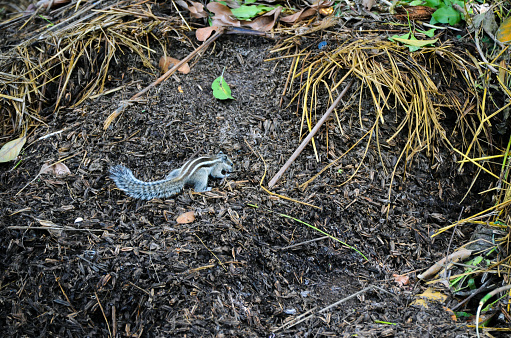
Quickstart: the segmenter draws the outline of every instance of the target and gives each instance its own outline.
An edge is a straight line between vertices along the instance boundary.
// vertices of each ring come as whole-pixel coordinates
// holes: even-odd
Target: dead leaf
[[[99,290],[97,291],[101,291],[104,286],[109,282],[111,278],[111,274],[107,274],[102,277],[101,277],[96,286],[96,288]]]
[[[212,26],[227,26],[240,27],[241,25],[239,20],[233,19],[233,15],[230,9],[226,6],[220,3],[216,2],[210,2],[207,6],[208,10],[216,15],[212,18]]]
[[[7,162],[16,159],[26,141],[26,138],[27,137],[23,136],[19,138],[11,141],[4,144],[0,150],[0,162]]]
[[[443,308],[450,316],[452,321],[453,320],[455,322],[457,321],[457,317],[453,310],[452,310],[449,308],[445,306],[443,306]]]
[[[202,3],[191,1],[187,2],[183,0],[177,0],[176,3],[181,7],[189,10],[190,11],[190,15],[194,18],[203,18],[208,17],[208,13],[204,10],[204,7]]]
[[[305,9],[305,8],[291,15],[281,18],[280,21],[288,23],[295,23],[302,20],[307,17],[315,14],[316,10],[311,8]]]
[[[311,5],[309,8],[305,8],[296,13],[292,14],[292,15],[281,18],[280,21],[288,23],[295,23],[304,19],[308,17],[316,14],[319,9],[331,7],[334,3],[333,1],[324,0],[320,0]]]
[[[411,6],[406,8],[402,7],[396,8],[396,14],[394,14],[394,17],[399,20],[407,22],[409,21],[424,20],[422,21],[430,20],[432,15],[437,9],[429,7],[423,6]]]
[[[282,7],[279,6],[274,9],[258,17],[251,21],[242,21],[242,26],[250,28],[254,30],[263,32],[270,31],[274,26],[276,21],[280,14]]]
[[[211,26],[202,28],[196,30],[196,38],[200,41],[206,41],[211,35],[215,31],[219,29],[219,27],[246,27],[260,32],[270,31],[274,26],[283,7],[279,6],[270,11],[265,13],[250,21],[242,21],[235,19],[230,8],[218,2],[210,2],[207,6],[208,10],[215,14],[212,20]]]
[[[511,42],[511,17],[506,18],[508,19],[503,20],[500,26],[497,31],[496,36],[499,41],[503,43],[507,43]]]
[[[208,17],[208,13],[204,10],[204,5],[198,2],[193,2],[192,0],[192,5],[188,7],[191,13],[191,16],[195,18],[199,18]]]
[[[417,305],[421,306],[425,308],[428,308],[428,304],[434,302],[444,303],[447,300],[448,296],[432,288],[428,288],[421,294],[417,295],[415,300],[410,304],[413,305]]]
[[[196,37],[198,41],[205,41],[210,37],[214,30],[215,31],[219,29],[219,27],[217,26],[209,26],[211,27],[206,27],[197,29],[196,32]]]
[[[59,178],[64,177],[71,174],[70,170],[69,169],[65,164],[61,163],[56,163],[52,165],[47,164],[46,162],[41,168],[39,174],[47,174],[52,175]]]
[[[194,211],[190,211],[185,213],[184,213],[177,217],[176,222],[180,224],[185,224],[192,223],[195,219]]]
[[[409,278],[407,275],[403,275],[393,274],[394,280],[400,287],[404,286],[409,284]]]
[[[162,56],[159,61],[159,65],[161,73],[166,73],[169,69],[170,65],[174,66],[180,62],[178,59],[167,56]],[[190,72],[190,68],[188,64],[189,63],[185,63],[180,67],[179,66],[178,71],[184,74],[188,74]]]

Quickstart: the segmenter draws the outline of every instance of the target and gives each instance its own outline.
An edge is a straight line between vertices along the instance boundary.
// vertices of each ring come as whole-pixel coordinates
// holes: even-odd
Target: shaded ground
[[[300,117],[295,116],[296,106],[281,110],[279,104],[290,63],[289,59],[264,62],[273,43],[258,37],[223,36],[196,64],[189,75],[176,75],[148,94],[146,103],[130,106],[105,133],[102,123],[122,98],[126,100],[154,79],[138,70],[144,68],[134,55],[120,53],[108,87],[126,86],[125,90],[89,101],[78,109],[46,114],[48,126],[31,130],[22,162],[15,169],[12,163],[0,164],[0,306],[0,324],[7,336],[141,336],[148,337],[191,336],[272,336],[275,329],[277,336],[329,336],[466,337],[472,334],[439,305],[424,309],[409,305],[425,287],[414,275],[444,256],[451,234],[431,240],[429,233],[459,218],[462,206],[458,204],[472,178],[468,167],[461,177],[448,162],[433,172],[426,156],[418,155],[403,181],[403,167],[394,181],[391,209],[387,221],[385,209],[391,169],[399,155],[399,147],[382,147],[382,156],[389,173],[384,172],[376,147],[371,145],[367,159],[350,183],[339,187],[355,171],[366,148],[364,143],[302,192],[296,187],[351,147],[367,130],[360,128],[358,110],[341,114],[343,132],[333,123],[328,124],[328,148],[324,130],[316,140],[322,162],[317,164],[311,147],[307,148],[279,182],[276,192],[323,208],[318,209],[268,196],[258,185],[265,167],[257,151],[267,163],[267,179],[273,176],[298,145]],[[213,192],[197,194],[189,190],[173,199],[144,202],[131,199],[115,188],[107,175],[109,166],[123,162],[142,180],[159,179],[191,157],[220,151],[230,154],[235,164],[234,174],[224,182],[213,181]],[[73,174],[61,180],[45,174],[24,188],[37,174],[44,163],[63,159]],[[234,101],[220,102],[212,97],[210,85],[226,66],[225,77],[233,91]],[[289,246],[324,236],[310,228],[277,213],[286,214],[313,225],[358,248],[369,260],[327,238],[288,248]],[[51,232],[37,229],[10,229],[6,226],[41,226],[38,219],[73,227],[78,231]],[[391,136],[404,115],[395,111],[387,116],[379,138]],[[376,286],[388,292],[373,289],[323,312],[316,312],[369,286]],[[193,209],[197,220],[190,224],[176,224],[176,216]],[[173,40],[173,57],[182,58],[192,49]],[[411,286],[399,287],[391,275],[407,273],[412,278]],[[282,325],[309,311],[317,316],[287,328]],[[482,199],[464,201],[465,213],[482,209]],[[362,119],[369,129],[375,116],[372,106],[364,107]],[[471,229],[466,227],[454,237],[453,248]],[[59,134],[40,140],[41,136],[65,129]],[[324,111],[328,105],[323,92],[324,106],[317,109]]]

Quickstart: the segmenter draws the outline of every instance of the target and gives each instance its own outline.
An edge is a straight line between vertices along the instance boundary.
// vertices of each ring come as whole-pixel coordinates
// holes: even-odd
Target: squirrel
[[[162,198],[174,196],[182,191],[185,186],[192,186],[196,192],[200,192],[211,191],[212,188],[207,186],[209,176],[216,178],[225,178],[232,171],[233,161],[225,154],[221,152],[214,156],[205,156],[187,161],[181,168],[173,170],[162,180],[147,182],[135,178],[131,170],[121,165],[117,165],[110,168],[110,178],[114,181],[118,188],[130,196],[138,199],[147,200],[155,198]]]

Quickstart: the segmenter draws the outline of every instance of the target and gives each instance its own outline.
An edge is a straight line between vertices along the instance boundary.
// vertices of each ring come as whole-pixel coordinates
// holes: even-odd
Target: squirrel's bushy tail
[[[114,181],[118,188],[130,196],[136,198],[144,200],[149,200],[155,198],[159,198],[170,197],[180,192],[183,187],[182,187],[171,179],[165,179],[157,181],[149,182],[142,181],[134,177],[134,176],[131,170],[121,165],[116,165],[110,169],[110,178]]]

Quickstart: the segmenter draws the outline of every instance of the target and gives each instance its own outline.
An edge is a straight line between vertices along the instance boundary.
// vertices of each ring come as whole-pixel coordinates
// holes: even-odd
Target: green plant
[[[432,15],[430,23],[433,24],[438,23],[442,23],[451,25],[455,25],[459,23],[465,19],[462,13],[461,13],[452,6],[456,4],[462,8],[465,6],[464,1],[458,0],[425,0],[425,5],[432,8],[436,8],[436,11]]]
[[[465,1],[461,0],[403,0],[399,3],[405,3],[409,6],[425,6],[437,9],[432,15],[430,22],[432,24],[440,23],[447,24],[452,25],[450,26],[456,25],[465,20],[464,15],[457,10],[454,5],[456,5],[462,8],[465,8]]]
[[[221,75],[213,81],[212,85],[211,85],[213,92],[214,97],[221,100],[230,99],[234,99],[231,95],[231,90],[229,86],[226,82],[223,76],[223,74],[225,70],[225,67]]]
[[[259,4],[260,5],[250,5],[257,1],[255,0],[247,0],[243,1],[237,0],[236,3],[240,6],[236,8],[231,8],[232,15],[239,20],[250,20],[260,15],[270,11],[274,9],[275,7],[268,6]],[[217,1],[220,3],[228,7],[232,7],[227,2],[223,1]]]
[[[423,47],[433,45],[439,39],[425,40],[419,40],[414,36],[410,22],[408,21],[410,31],[408,33],[401,35],[394,35],[388,38],[390,39],[388,40],[400,42],[405,45],[404,46],[408,47],[410,52],[416,51]],[[427,31],[417,30],[422,33],[429,37],[433,37],[434,35],[435,29],[431,29]]]

